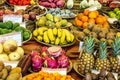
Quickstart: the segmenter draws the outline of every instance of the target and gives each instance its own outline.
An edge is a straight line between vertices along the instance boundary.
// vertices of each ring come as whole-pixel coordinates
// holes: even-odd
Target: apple
[[[15,52],[11,52],[9,55],[9,59],[12,61],[16,61],[20,59],[21,57],[19,53]]]
[[[0,61],[9,61],[9,58],[7,54],[6,53],[2,53],[1,55],[0,53]]]
[[[116,14],[112,11],[111,11],[108,13],[111,18],[117,17],[116,16]]]
[[[118,10],[119,12],[119,8],[115,8],[113,11],[116,13]]]

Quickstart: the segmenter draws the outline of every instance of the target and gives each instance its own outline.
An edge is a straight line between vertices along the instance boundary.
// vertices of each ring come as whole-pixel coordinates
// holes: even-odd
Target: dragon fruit
[[[50,57],[46,56],[44,64],[46,67],[53,68],[57,68],[58,66],[56,59],[55,59],[52,57]]]
[[[33,51],[30,53],[31,57],[34,57],[36,55],[40,55],[37,51]]]
[[[58,60],[58,66],[61,68],[68,68],[70,64],[68,57],[64,55],[60,55],[57,60]]]
[[[46,52],[47,52],[48,47],[44,46],[43,48],[42,46],[41,53]]]
[[[43,62],[44,62],[43,58],[42,58],[38,55],[34,55],[36,56],[32,57],[32,67],[33,71],[38,72],[41,68],[43,66]]]

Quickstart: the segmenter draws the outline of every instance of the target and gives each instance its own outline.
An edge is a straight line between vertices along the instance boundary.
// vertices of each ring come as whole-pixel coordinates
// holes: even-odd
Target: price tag
[[[17,23],[22,23],[22,17],[23,19],[22,15],[8,14],[10,15],[3,15],[3,22],[10,21],[12,21],[14,23],[19,22]]]
[[[12,39],[16,40],[16,41],[18,45],[18,46],[22,46],[22,37],[21,32],[12,32],[14,33],[3,34],[5,35],[0,35],[0,43],[4,43],[4,41],[8,39]]]
[[[26,24],[27,23],[24,22],[20,23],[20,26],[26,28]]]
[[[97,7],[96,6],[92,6],[88,8],[91,12],[92,11],[97,10]]]
[[[50,68],[46,68],[42,67],[42,71],[50,73],[56,73],[57,72],[62,75],[66,75],[67,73],[67,68],[55,68],[57,69]]]
[[[27,6],[28,5],[24,6],[20,6],[14,5],[14,12],[15,12],[22,9],[23,10],[25,10]]]
[[[80,52],[83,48],[83,43],[85,42],[80,41],[79,43],[79,47],[78,52]]]

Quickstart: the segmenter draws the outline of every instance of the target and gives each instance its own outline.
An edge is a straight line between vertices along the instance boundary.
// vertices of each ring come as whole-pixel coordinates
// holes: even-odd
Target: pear
[[[56,27],[60,28],[61,27],[61,23],[60,22],[56,22],[55,25]]]
[[[54,16],[51,14],[46,14],[46,18],[51,21],[54,21]]]
[[[67,21],[68,20],[64,19],[60,21],[61,25],[62,27],[63,25],[63,27],[67,25]]]

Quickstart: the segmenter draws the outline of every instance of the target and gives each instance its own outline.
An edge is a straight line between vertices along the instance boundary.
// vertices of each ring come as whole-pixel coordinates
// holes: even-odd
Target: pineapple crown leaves
[[[106,59],[107,57],[107,46],[106,48],[107,42],[105,41],[101,41],[99,44],[99,55],[100,53],[99,58],[102,59]]]
[[[115,58],[117,55],[120,55],[120,37],[116,37],[113,42],[112,47],[112,54]]]
[[[84,44],[85,48],[85,50],[88,54],[92,54],[94,50],[95,42],[94,38],[92,36],[88,36],[85,40]]]

